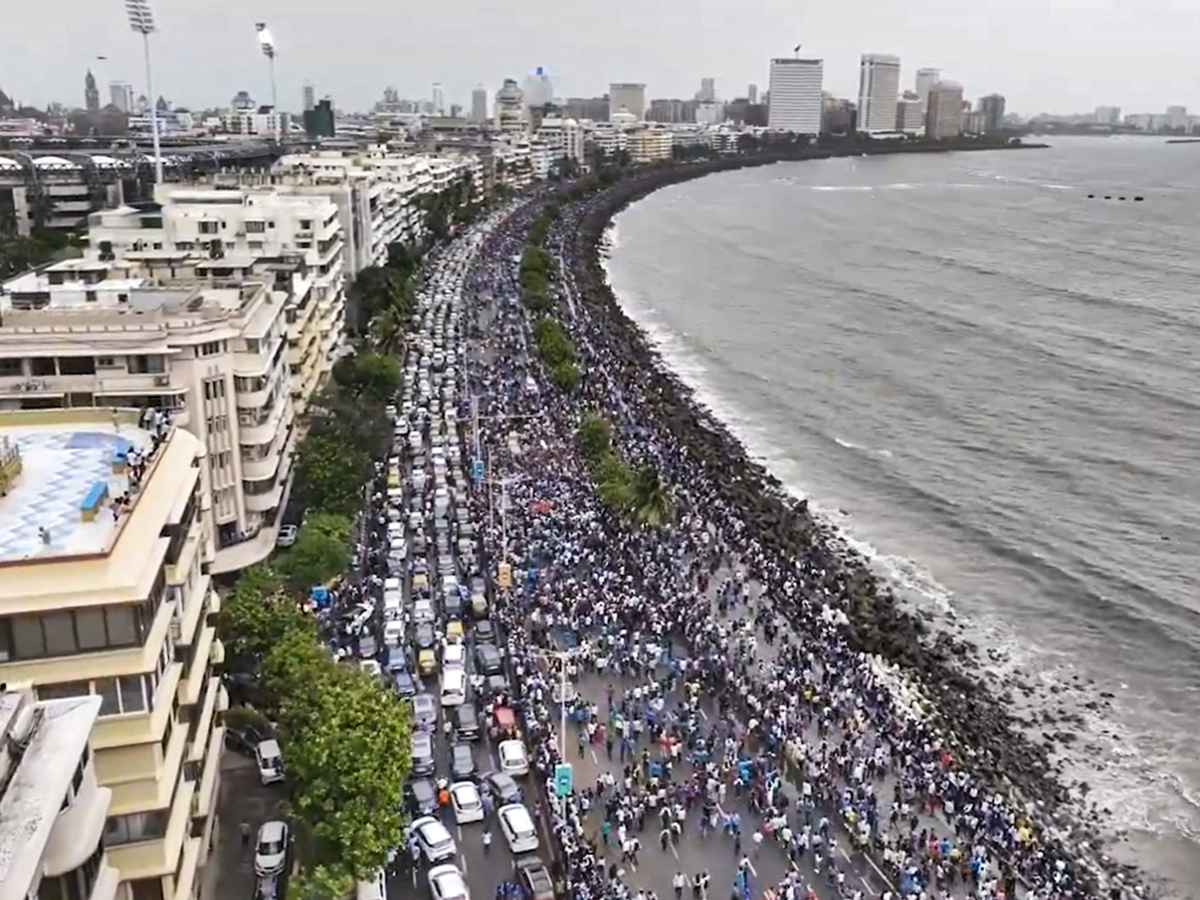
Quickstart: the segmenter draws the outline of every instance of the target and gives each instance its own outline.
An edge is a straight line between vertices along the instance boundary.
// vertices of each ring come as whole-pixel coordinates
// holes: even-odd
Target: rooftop
[[[114,513],[114,500],[130,492],[129,455],[150,457],[154,435],[132,423],[131,418],[113,410],[109,422],[98,417],[75,423],[60,421],[47,424],[23,423],[20,418],[0,417],[0,564],[35,558],[103,554],[109,549],[129,512]]]
[[[28,689],[18,691],[7,690],[0,701],[0,722],[4,735],[29,741],[22,755],[14,758],[11,750],[4,749],[10,768],[7,783],[0,781],[0,888],[8,895],[26,893],[34,881],[58,814],[87,743],[101,703],[101,697],[90,696],[34,703]]]

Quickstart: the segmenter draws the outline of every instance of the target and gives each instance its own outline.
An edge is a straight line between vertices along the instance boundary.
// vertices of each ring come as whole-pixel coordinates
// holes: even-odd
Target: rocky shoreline
[[[1008,707],[1011,692],[1028,689],[1011,679],[997,690],[980,677],[987,663],[973,644],[932,627],[927,618],[903,608],[900,599],[870,571],[867,560],[847,546],[835,529],[809,513],[806,501],[794,498],[762,465],[752,460],[730,430],[696,400],[691,390],[665,364],[640,327],[626,315],[610,289],[600,256],[604,235],[613,217],[628,205],[665,186],[719,172],[789,161],[859,154],[818,148],[798,152],[728,159],[634,172],[589,201],[574,238],[574,283],[623,369],[611,376],[640,380],[660,417],[694,459],[698,459],[729,502],[744,508],[755,537],[764,548],[786,556],[801,556],[813,543],[823,547],[837,568],[829,572],[831,582],[841,572],[851,585],[846,607],[852,647],[900,668],[927,700],[927,713],[965,764],[994,787],[1031,810],[1049,836],[1068,847],[1068,854],[1096,873],[1098,885],[1121,873],[1117,881],[1128,883],[1133,872],[1103,857],[1098,836],[1098,813],[1090,810],[1080,822],[1081,805],[1059,778],[1047,744],[1038,744],[1025,733],[1025,722]],[[915,144],[892,152],[928,152],[934,148]],[[995,144],[970,149],[1001,149]]]

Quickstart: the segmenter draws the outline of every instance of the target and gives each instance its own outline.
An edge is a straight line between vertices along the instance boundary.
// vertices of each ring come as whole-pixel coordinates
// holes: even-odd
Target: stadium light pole
[[[281,117],[277,103],[275,64],[276,50],[274,41],[265,23],[259,22],[256,27],[262,51],[269,61],[272,103],[272,109],[276,118],[275,137],[277,142],[281,142],[282,136],[282,128]]]
[[[157,105],[153,87],[149,35],[157,30],[148,0],[126,0],[125,5],[130,24],[132,30],[142,35],[146,70],[148,97],[150,107],[153,148],[155,160],[155,182],[160,185],[163,181],[163,171],[157,114]]]

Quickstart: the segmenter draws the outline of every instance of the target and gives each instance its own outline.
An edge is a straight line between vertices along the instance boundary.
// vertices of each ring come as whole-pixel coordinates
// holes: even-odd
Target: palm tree
[[[397,354],[404,345],[406,330],[406,316],[403,309],[397,304],[391,304],[378,316],[373,325],[375,341],[380,353],[387,355]]]
[[[661,479],[657,470],[648,464],[637,469],[629,487],[630,505],[632,513],[639,525],[652,528],[658,528],[670,521],[672,514],[672,506],[669,486]]]

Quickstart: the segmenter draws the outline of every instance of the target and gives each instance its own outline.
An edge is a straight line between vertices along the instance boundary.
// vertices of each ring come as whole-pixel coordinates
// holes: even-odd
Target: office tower
[[[475,88],[472,93],[471,120],[476,123],[482,123],[486,121],[488,117],[487,108],[487,91],[480,85]]]
[[[768,127],[772,130],[814,135],[820,133],[822,112],[823,59],[776,58],[770,62],[770,104],[768,110]]]
[[[910,134],[916,134],[924,131],[925,117],[924,104],[915,91],[905,91],[897,103],[896,130],[902,132]]]
[[[85,80],[85,106],[88,112],[98,112],[100,107],[99,93],[94,75],[88,69]]]
[[[134,96],[132,86],[126,83],[120,82],[112,82],[110,85],[110,101],[112,105],[122,112],[127,113],[132,112],[134,104]]]
[[[929,89],[940,80],[940,69],[934,68],[922,68],[917,70],[915,82],[915,92],[922,103],[927,103]]]
[[[937,139],[952,137],[962,134],[963,107],[962,88],[958,83],[946,81],[939,81],[930,88],[926,108],[926,136]]]
[[[305,83],[302,89],[302,107],[305,112],[309,111],[315,108],[315,90],[313,85]]]
[[[979,99],[979,110],[982,115],[982,134],[993,134],[1002,130],[1006,103],[1004,96],[997,94],[991,94]]]
[[[431,95],[432,111],[433,115],[440,116],[445,115],[445,102],[444,89],[442,84],[436,82],[431,85]]]
[[[525,105],[530,108],[540,108],[552,102],[553,92],[551,80],[543,67],[538,67],[534,72],[527,76],[523,87]]]
[[[860,79],[857,130],[861,132],[878,132],[895,131],[896,111],[900,79],[900,58],[896,55],[869,53],[862,55],[860,66]]]
[[[645,89],[645,84],[637,83],[611,83],[609,94],[609,119],[623,110],[631,114],[638,120],[644,119],[646,110]]]
[[[758,103],[758,87],[755,83],[748,86],[747,98],[749,103],[753,105]]]
[[[715,79],[710,77],[701,78],[701,86],[700,90],[696,96],[697,100],[710,103],[715,101],[716,97],[715,90]]]
[[[495,95],[495,116],[497,129],[501,131],[525,131],[527,119],[523,92],[514,79],[505,79],[501,88]]]

